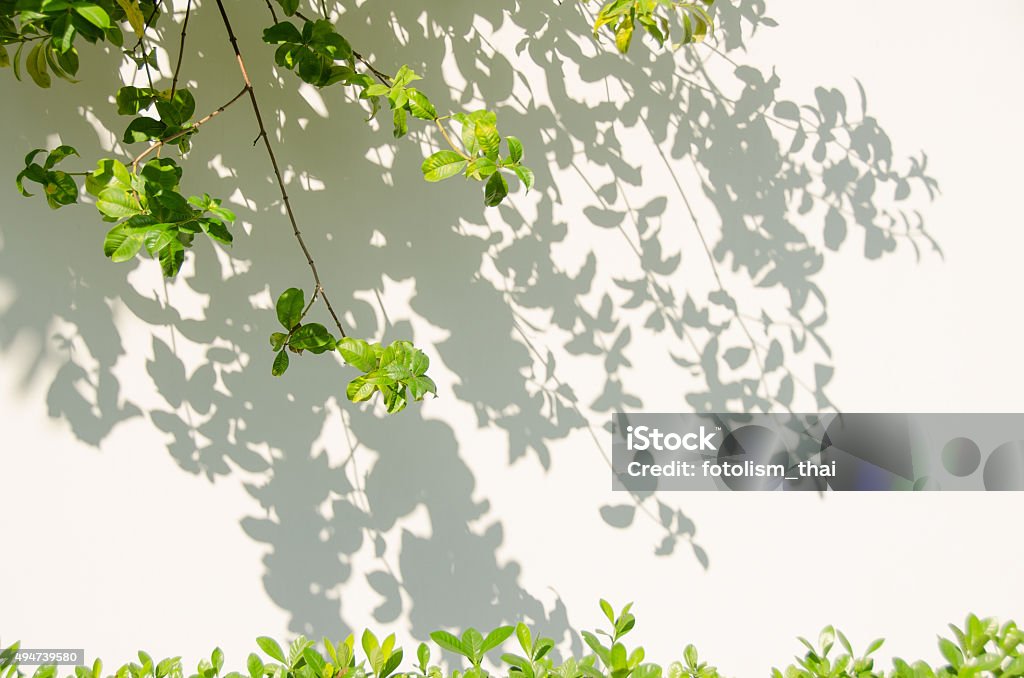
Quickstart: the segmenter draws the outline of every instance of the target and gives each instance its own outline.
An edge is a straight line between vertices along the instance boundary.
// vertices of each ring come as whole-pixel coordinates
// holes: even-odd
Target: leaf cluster
[[[156,140],[174,142],[183,154],[190,150],[190,137],[196,130],[189,123],[196,110],[196,103],[193,95],[187,89],[163,90],[126,86],[119,89],[115,97],[119,114],[137,116],[129,123],[122,137],[124,143],[129,144]],[[138,114],[148,111],[155,111],[157,117]]]
[[[303,290],[292,287],[281,294],[276,303],[277,319],[286,331],[272,333],[269,343],[276,354],[272,367],[272,374],[279,377],[286,372],[290,363],[289,353],[300,354],[306,350],[317,355],[337,350],[345,362],[363,373],[350,381],[346,389],[346,397],[353,402],[366,402],[379,392],[389,414],[397,413],[407,407],[410,396],[414,401],[422,401],[428,392],[436,396],[436,385],[426,372],[429,367],[429,358],[407,341],[395,341],[385,347],[380,344],[349,337],[336,338],[323,324],[302,322],[309,308]]]
[[[710,13],[714,0],[699,0],[695,2],[687,2],[680,0],[613,0],[604,3],[595,20],[593,30],[596,38],[603,26],[613,35],[618,52],[628,53],[636,27],[643,29],[662,47],[671,39],[672,17],[677,18],[682,34],[677,42],[672,43],[672,49],[677,50],[684,45],[701,42],[713,32],[713,22]]]
[[[72,82],[79,69],[79,56],[75,43],[78,36],[90,43],[108,42],[118,47],[123,47],[125,37],[119,24],[126,21],[137,34],[141,36],[146,20],[152,25],[158,13],[153,0],[3,0],[0,4],[0,67],[12,66],[15,77],[21,80],[23,67],[35,84],[46,89],[52,85],[51,73],[59,78]],[[9,46],[15,50],[14,57],[10,55]]]
[[[772,678],[1010,678],[1024,676],[1024,633],[1013,620],[1002,624],[991,618],[982,619],[971,613],[967,618],[963,628],[950,624],[955,639],[940,637],[938,643],[945,665],[935,666],[920,660],[911,662],[898,657],[893,659],[893,667],[887,672],[877,669],[871,656],[883,645],[883,639],[874,640],[859,657],[846,637],[841,631],[829,626],[821,631],[816,645],[803,638],[798,639],[807,648],[807,652],[784,670],[773,669]],[[837,642],[842,650],[839,654],[829,657]]]
[[[227,226],[237,218],[233,212],[221,206],[221,201],[207,195],[186,197],[178,190],[183,170],[170,158],[151,159],[137,172],[132,172],[118,160],[107,158],[99,161],[97,169],[86,176],[86,190],[96,198],[96,206],[104,220],[116,224],[106,235],[103,245],[104,254],[114,262],[123,262],[133,258],[144,249],[150,257],[159,260],[164,275],[171,278],[178,274],[184,260],[184,251],[192,246],[195,236],[201,233],[223,246],[230,246],[234,238]]]
[[[433,662],[428,644],[418,644],[415,667],[403,673],[400,669],[404,656],[392,633],[381,641],[371,630],[365,630],[359,639],[363,657],[358,659],[354,634],[340,641],[322,640],[323,651],[303,635],[284,647],[270,637],[258,637],[256,643],[264,656],[251,652],[244,672],[223,673],[224,653],[217,647],[187,678],[490,678],[483,661],[514,634],[523,653],[501,654],[510,678],[720,678],[719,669],[701,660],[694,645],[685,646],[682,661],[671,662],[665,670],[659,664],[645,663],[643,647],[627,651],[620,641],[636,624],[628,604],[617,616],[610,605],[602,599],[601,606],[611,628],[583,635],[593,654],[556,662],[550,657],[555,641],[534,633],[522,621],[514,626],[499,626],[486,634],[469,627],[459,636],[442,629],[429,634],[436,645],[468,661],[470,667],[446,672]],[[951,625],[955,638],[938,640],[946,665],[933,666],[921,660],[912,664],[896,657],[889,672],[877,669],[871,655],[881,647],[883,640],[873,641],[859,657],[844,634],[830,626],[821,631],[816,645],[800,637],[808,652],[783,670],[771,669],[772,678],[1018,678],[1024,675],[1024,632],[1012,621],[1004,623],[969,615],[963,628]],[[186,678],[180,656],[155,662],[149,654],[139,651],[138,662],[128,662],[107,678]],[[0,678],[28,678],[15,661],[18,643],[0,651]],[[91,667],[77,666],[72,678],[103,678],[102,661],[96,660]],[[56,666],[40,666],[31,678],[57,678]],[[598,635],[606,636],[611,644],[603,644]],[[837,643],[842,651],[833,655]]]
[[[468,114],[460,113],[451,116],[461,127],[461,148],[453,145],[452,150],[437,151],[422,162],[421,170],[426,181],[437,182],[462,174],[468,179],[485,182],[484,203],[488,206],[497,206],[507,197],[509,190],[508,184],[502,172],[511,172],[518,177],[527,191],[534,186],[534,172],[522,163],[524,151],[522,142],[515,136],[504,137],[507,155],[501,156],[502,138],[498,131],[496,114],[487,110],[478,110]]]

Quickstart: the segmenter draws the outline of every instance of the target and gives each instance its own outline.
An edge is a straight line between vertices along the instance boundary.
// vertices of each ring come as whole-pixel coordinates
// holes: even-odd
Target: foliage
[[[363,402],[379,391],[389,414],[404,409],[410,396],[417,401],[437,389],[425,371],[427,358],[406,341],[386,347],[348,338],[320,280],[313,258],[303,241],[226,8],[217,0],[217,9],[239,64],[244,88],[230,100],[198,120],[196,95],[178,83],[192,6],[190,1],[181,27],[179,53],[169,87],[155,87],[159,79],[152,30],[162,13],[157,0],[0,0],[0,67],[11,66],[14,76],[21,81],[23,69],[38,87],[51,88],[53,75],[73,83],[79,70],[78,40],[114,45],[145,74],[149,86],[123,85],[113,94],[118,114],[131,117],[120,140],[126,145],[147,144],[129,163],[113,157],[100,158],[93,172],[57,170],[58,164],[79,152],[73,145],[62,145],[48,152],[42,165],[34,160],[47,149],[32,150],[16,180],[17,190],[30,197],[26,182],[39,184],[49,206],[55,210],[78,202],[81,177],[103,220],[114,224],[103,240],[103,253],[114,262],[127,262],[143,252],[159,261],[164,277],[177,276],[196,235],[202,233],[224,247],[233,243],[229,227],[236,216],[207,194],[186,198],[180,189],[184,170],[174,159],[158,157],[166,146],[187,155],[200,128],[243,97],[250,100],[285,206],[295,236],[312,271],[315,288],[294,325],[279,317],[287,333],[275,333],[270,340],[276,353],[271,372],[278,377],[288,369],[290,352],[324,353],[338,349],[347,362],[363,372],[345,390],[352,402]],[[267,3],[274,24],[263,30],[263,42],[275,46],[275,65],[295,73],[301,81],[322,89],[337,85],[353,88],[373,119],[387,103],[395,139],[408,135],[411,118],[436,129],[445,145],[422,160],[423,179],[436,183],[458,175],[483,184],[483,203],[490,208],[502,204],[510,192],[507,176],[515,176],[527,192],[534,186],[535,173],[522,162],[525,152],[520,138],[499,134],[497,115],[486,109],[442,114],[423,91],[411,84],[423,79],[405,64],[390,76],[371,65],[334,26],[321,2],[322,19],[306,17],[297,0],[275,0],[286,19],[279,21],[273,4]],[[634,25],[640,25],[662,46],[671,30],[666,13],[678,14],[683,33],[675,47],[702,40],[711,31],[710,0],[693,3],[658,0],[614,0],[602,6],[594,25],[595,35],[603,25],[613,30],[618,51],[628,51]],[[321,323],[299,324],[317,298],[323,300],[343,340],[339,342]],[[125,27],[137,37],[135,47],[125,48]]]
[[[672,19],[677,16],[682,32],[680,40],[672,44],[673,50],[694,42],[702,42],[713,30],[713,22],[709,12],[714,0],[700,0],[696,2],[686,2],[679,0],[614,0],[603,5],[593,25],[595,38],[603,26],[614,36],[616,47],[622,53],[626,53],[629,49],[636,26],[641,27],[662,46],[670,40]]]
[[[431,633],[431,639],[441,648],[469,662],[469,668],[446,671],[432,661],[431,649],[423,642],[417,646],[415,668],[399,673],[404,655],[393,634],[380,641],[372,631],[364,630],[359,639],[363,657],[357,662],[354,633],[337,642],[324,637],[321,648],[303,635],[283,646],[269,636],[255,639],[264,656],[251,652],[245,670],[223,673],[225,654],[217,647],[208,659],[202,659],[189,678],[425,678],[489,678],[492,674],[483,664],[489,653],[497,650],[514,634],[522,654],[506,653],[500,656],[511,678],[720,678],[719,669],[701,660],[693,644],[685,646],[681,659],[665,667],[646,661],[643,647],[628,649],[620,641],[636,623],[628,605],[616,616],[611,605],[602,599],[601,607],[611,626],[596,632],[608,638],[609,644],[603,644],[594,633],[582,633],[593,654],[577,658],[552,659],[553,640],[532,632],[525,623],[495,628],[486,634],[469,627],[460,636],[441,630]],[[1003,624],[969,614],[963,629],[951,624],[955,639],[939,638],[939,648],[946,663],[934,666],[924,661],[909,662],[896,657],[889,672],[877,668],[872,656],[884,642],[877,639],[858,657],[846,635],[830,626],[820,633],[817,646],[800,637],[808,652],[784,670],[772,669],[771,678],[1010,678],[1024,676],[1024,632],[1012,620]],[[183,678],[186,674],[179,656],[155,662],[149,654],[140,650],[137,661],[123,665],[107,678]],[[56,678],[57,666],[41,666],[31,674],[22,672],[16,661],[17,643],[0,652],[0,674],[5,678]],[[98,658],[91,667],[77,666],[71,678],[103,678],[103,664]],[[837,641],[843,652],[829,657]]]

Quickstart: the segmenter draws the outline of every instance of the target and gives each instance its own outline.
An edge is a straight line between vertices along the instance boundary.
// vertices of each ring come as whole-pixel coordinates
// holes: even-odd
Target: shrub
[[[208,659],[201,660],[189,678],[421,678],[487,678],[492,674],[482,663],[514,634],[520,649],[499,656],[509,678],[719,678],[719,669],[701,660],[694,645],[685,646],[682,661],[674,661],[666,667],[645,661],[644,647],[629,648],[621,641],[636,625],[628,604],[616,615],[611,605],[602,599],[601,606],[610,628],[581,633],[592,654],[558,660],[553,657],[554,641],[532,632],[525,623],[499,627],[485,634],[471,627],[458,636],[444,630],[431,633],[435,645],[456,655],[470,666],[446,672],[434,662],[429,645],[419,643],[414,668],[399,672],[405,655],[392,634],[381,641],[368,629],[361,634],[362,657],[358,662],[353,633],[339,643],[323,638],[323,652],[312,641],[300,636],[284,649],[276,640],[262,636],[255,641],[268,661],[255,652],[249,655],[245,670],[223,673],[224,653],[217,647]],[[970,614],[962,628],[950,624],[954,639],[939,638],[939,649],[946,663],[937,667],[920,660],[912,663],[896,657],[888,671],[876,667],[872,655],[883,645],[883,639],[874,640],[859,657],[844,634],[830,626],[821,631],[816,645],[800,637],[807,652],[792,665],[770,671],[773,678],[968,678],[1024,676],[1024,632],[1012,621],[1004,623]],[[138,660],[121,666],[110,678],[184,678],[185,672],[179,656],[155,662],[149,654],[139,651]],[[18,643],[0,652],[0,678],[25,677],[17,662]],[[103,678],[103,663],[97,659],[91,667],[77,666],[72,678]],[[56,678],[57,666],[49,665],[36,668],[31,678]],[[842,651],[832,655],[837,642]]]

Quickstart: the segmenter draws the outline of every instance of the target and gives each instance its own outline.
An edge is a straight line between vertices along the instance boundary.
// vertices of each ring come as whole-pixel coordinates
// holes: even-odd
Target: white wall
[[[628,297],[613,281],[641,270],[625,243],[637,235],[629,219],[620,231],[591,224],[596,199],[564,152],[569,133],[546,142],[538,131],[590,126],[603,131],[608,98],[621,108],[621,161],[576,137],[572,162],[598,188],[626,165],[641,168],[642,183],[609,203],[621,211],[667,197],[659,238],[667,256],[682,251],[682,265],[658,280],[705,303],[712,272],[674,183],[642,123],[678,111],[678,100],[645,91],[649,44],[634,47],[630,62],[595,53],[569,2],[552,15],[550,28],[526,25],[538,16],[521,8],[519,26],[496,9],[480,10],[478,42],[458,2],[429,16],[453,34],[454,51],[421,36],[403,49],[368,4],[349,15],[349,38],[384,67],[427,62],[423,90],[445,103],[439,61],[457,107],[468,70],[489,68],[476,94],[502,106],[501,130],[521,136],[543,186],[537,195],[511,197],[531,225],[516,229],[513,212],[483,211],[475,187],[420,183],[418,146],[361,126],[359,111],[336,92],[293,94],[295,78],[258,80],[267,106],[284,106],[280,153],[320,183],[289,175],[299,214],[337,303],[358,331],[374,339],[410,336],[431,355],[441,397],[388,421],[339,400],[348,371],[306,357],[281,380],[270,378],[271,294],[308,280],[278,207],[248,113],[241,103],[199,135],[185,171],[193,189],[233,197],[246,226],[229,259],[201,245],[179,278],[165,288],[152,262],[115,266],[101,257],[102,225],[87,205],[56,212],[5,191],[0,226],[0,424],[4,431],[0,525],[10,545],[1,561],[0,639],[40,647],[79,646],[118,664],[140,647],[193,660],[219,643],[239,667],[257,634],[338,633],[368,624],[421,638],[438,625],[488,624],[524,613],[554,632],[598,624],[597,597],[634,602],[648,657],[668,663],[691,641],[730,675],[759,675],[799,650],[794,637],[836,623],[858,644],[884,634],[890,652],[936,659],[935,635],[969,611],[1019,619],[1024,612],[1023,543],[1012,532],[1023,503],[1017,494],[661,495],[658,499],[685,512],[710,563],[705,570],[684,537],[670,557],[653,555],[665,532],[642,513],[628,530],[607,526],[598,509],[630,502],[608,490],[606,413],[592,406],[609,379],[603,355],[574,355],[551,313],[596,312],[606,292],[615,300],[616,330],[594,335],[606,351],[629,326],[628,361],[612,372],[648,411],[688,410],[684,396],[706,385],[669,358],[689,350],[673,333],[643,328],[651,308],[620,309]],[[864,258],[858,227],[813,279],[827,298],[830,358],[814,348],[787,355],[787,367],[810,380],[816,362],[836,368],[827,395],[846,411],[1020,411],[1024,366],[1017,353],[1023,323],[1015,311],[1024,236],[1016,198],[1024,142],[1017,125],[1023,97],[1013,75],[1024,57],[1019,2],[988,3],[983,20],[963,22],[954,3],[827,2],[773,5],[777,28],[762,27],[733,58],[782,77],[779,97],[812,104],[814,86],[839,87],[858,111],[856,78],[900,159],[924,149],[943,193],[933,202],[912,196],[946,255],[917,260],[906,246],[876,261]],[[91,87],[113,60],[85,65],[82,85],[43,92],[2,74],[4,171],[12,176],[26,150],[63,139],[95,158],[124,124]],[[211,6],[196,14],[186,67],[204,111],[236,92],[235,76]],[[581,423],[563,402],[555,414],[531,400],[546,372],[512,324],[516,316],[537,352],[554,356],[557,377],[579,395]],[[721,223],[688,160],[669,157],[713,244]],[[569,27],[583,35],[578,69],[569,42],[556,41],[573,107],[536,56]],[[785,313],[779,290],[759,290],[721,264],[741,307]],[[254,72],[270,63],[254,37],[264,18],[235,11]],[[386,610],[366,575],[391,570],[404,585]],[[572,280],[591,251],[597,262],[594,283],[575,293]],[[701,48],[715,79],[739,91],[728,64]],[[821,242],[822,212],[795,220],[812,242]],[[520,450],[510,433],[543,438],[548,454]],[[510,295],[502,262],[526,273]],[[512,49],[526,34],[537,34],[538,54]],[[392,3],[407,25],[411,10]],[[607,88],[593,72],[614,74]],[[513,81],[508,64],[528,75]],[[370,247],[376,230],[387,245]],[[543,106],[558,105],[557,123]],[[816,406],[805,392],[797,405]]]

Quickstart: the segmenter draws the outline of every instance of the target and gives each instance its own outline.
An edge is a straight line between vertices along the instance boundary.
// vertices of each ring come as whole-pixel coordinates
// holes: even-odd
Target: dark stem
[[[172,100],[176,90],[183,59],[186,37],[186,33],[192,7],[192,0],[188,0],[185,16],[181,27],[179,52],[176,66],[174,72],[172,81],[171,94]]]
[[[376,69],[363,55],[353,50],[353,56],[371,71],[376,78],[383,84],[389,87],[392,87],[392,82],[389,76]]]
[[[160,0],[156,0],[150,14],[147,18],[144,25],[143,36],[139,37],[137,42],[131,51],[135,53],[142,44],[143,46],[145,32],[149,29],[159,11]]]
[[[276,25],[279,22],[276,13],[270,0],[266,0],[266,5],[271,14],[273,20]]]
[[[264,146],[270,159],[286,212],[294,234],[306,259],[314,278],[315,288],[312,296],[316,298],[317,293],[324,302],[338,329],[341,337],[347,337],[346,333],[322,285],[318,270],[311,254],[301,234],[279,166],[276,156],[271,145],[260,108],[231,24],[222,0],[216,0],[217,5],[243,79],[259,129],[258,139],[262,138]]]
[[[138,38],[137,42],[130,52],[135,55],[141,45],[143,56],[143,63],[150,89],[154,88],[152,75],[149,64],[148,58],[146,53],[145,36],[155,18],[158,13],[159,9],[160,0],[155,0],[153,8],[149,15],[146,19],[141,34]]]

